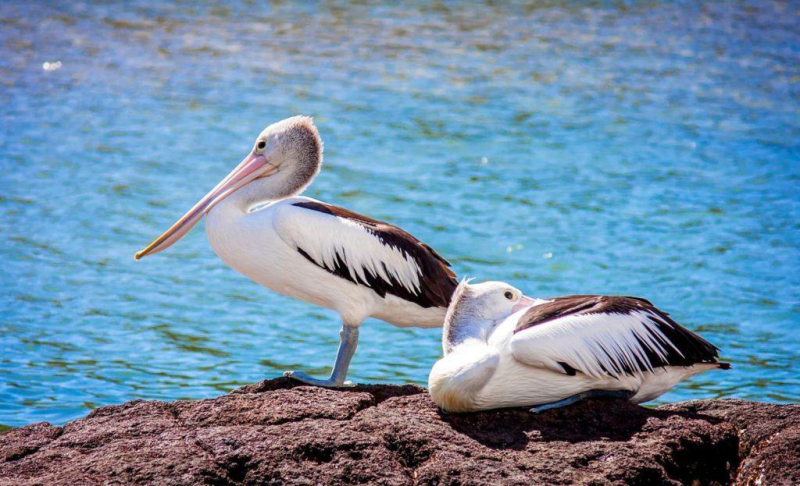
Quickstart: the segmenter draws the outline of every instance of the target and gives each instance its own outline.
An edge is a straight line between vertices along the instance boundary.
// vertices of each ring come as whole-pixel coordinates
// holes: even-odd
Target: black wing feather
[[[414,236],[395,226],[348,210],[340,207],[313,201],[306,201],[292,204],[295,206],[347,219],[357,223],[375,235],[384,245],[394,247],[413,258],[421,270],[419,294],[409,290],[393,277],[391,272],[386,271],[389,281],[365,268],[363,273],[365,278],[350,273],[346,255],[337,252],[333,268],[315,262],[303,248],[298,248],[298,252],[311,262],[336,276],[370,288],[382,297],[389,294],[414,303],[424,308],[435,307],[447,307],[457,286],[457,279],[448,262],[429,246],[417,240]]]
[[[666,313],[660,310],[647,300],[635,297],[589,295],[573,295],[550,299],[546,302],[530,308],[520,319],[515,329],[515,333],[562,317],[589,314],[631,314],[638,311],[647,314],[662,334],[650,332],[652,338],[661,343],[665,353],[661,355],[637,337],[637,341],[644,352],[647,363],[643,362],[638,356],[634,356],[634,362],[620,362],[620,369],[602,371],[611,375],[622,373],[631,374],[659,367],[672,366],[690,366],[701,363],[719,363],[721,368],[726,369],[731,365],[718,362],[718,348],[700,336],[678,324]],[[610,358],[613,351],[602,349]],[[565,373],[570,374],[570,369],[565,368]]]

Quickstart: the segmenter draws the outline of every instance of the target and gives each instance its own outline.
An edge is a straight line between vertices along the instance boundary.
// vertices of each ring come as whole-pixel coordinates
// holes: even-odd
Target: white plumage
[[[247,211],[246,198],[232,194],[209,212],[206,224],[206,233],[212,249],[231,268],[273,291],[337,311],[348,325],[357,326],[370,315],[399,326],[438,327],[442,325],[446,309],[442,307],[425,307],[389,294],[381,297],[372,288],[335,275],[323,267],[334,268],[336,253],[343,255],[347,273],[355,278],[366,278],[366,271],[390,284],[389,274],[399,276],[404,287],[413,292],[418,292],[420,279],[419,268],[398,250],[382,243],[379,238],[356,223],[334,216],[296,206],[300,203],[321,203],[311,198],[298,196],[271,203],[254,212]],[[298,249],[305,251],[317,264],[311,264]]]
[[[730,367],[727,363],[718,363],[716,347],[680,326],[645,300],[625,297],[573,296],[549,300],[532,300],[501,281],[474,285],[462,282],[455,294],[445,321],[443,349],[446,355],[433,366],[429,378],[430,393],[437,404],[448,411],[469,411],[508,407],[544,405],[600,391],[620,392],[635,403],[652,400],[669,390],[682,380],[710,369]]]
[[[347,271],[354,280],[368,281],[367,272],[384,280],[387,284],[391,284],[393,279],[397,281],[410,292],[419,292],[421,271],[419,265],[403,250],[385,243],[373,232],[358,222],[337,216],[313,211],[288,204],[282,204],[274,213],[273,222],[275,229],[285,242],[296,249],[302,249],[319,265],[328,268],[335,268],[337,260],[346,262]]]
[[[559,362],[564,362],[590,376],[597,378],[611,377],[618,378],[625,374],[624,369],[629,368],[637,369],[636,373],[653,372],[653,366],[646,355],[649,350],[666,362],[669,348],[682,355],[681,351],[664,335],[649,312],[635,311],[630,314],[587,314],[564,317],[520,331],[511,338],[509,345],[516,359],[533,366],[545,367],[558,372],[564,371]],[[644,365],[645,370],[637,370],[639,363]]]
[[[367,317],[372,316],[399,326],[440,327],[457,280],[448,263],[432,249],[401,229],[333,205],[298,196],[316,176],[322,164],[322,141],[310,117],[294,117],[267,127],[259,136],[250,154],[221,182],[166,232],[136,255],[137,259],[164,250],[176,242],[207,214],[206,232],[211,246],[217,255],[233,269],[273,291],[337,311],[342,318],[341,343],[330,379],[320,380],[297,371],[286,374],[309,384],[324,386],[341,386],[357,344],[359,327]]]

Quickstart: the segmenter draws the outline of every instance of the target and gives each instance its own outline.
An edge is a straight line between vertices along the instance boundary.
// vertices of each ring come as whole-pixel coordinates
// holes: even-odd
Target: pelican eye
[[[509,300],[514,300],[515,297],[513,292],[511,291],[505,291],[504,293],[504,297]]]
[[[257,150],[259,150],[260,151],[265,149],[267,144],[266,140],[259,140],[256,145]]]

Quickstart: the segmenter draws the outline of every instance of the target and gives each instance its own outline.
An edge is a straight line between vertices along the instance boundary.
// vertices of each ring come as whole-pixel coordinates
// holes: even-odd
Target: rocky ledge
[[[250,385],[215,399],[173,402],[137,401],[96,409],[88,417],[57,427],[42,423],[0,433],[0,484],[158,484],[460,484],[590,484],[751,485],[800,484],[800,405],[777,405],[734,400],[693,401],[648,409],[618,400],[597,400],[535,415],[519,409],[469,414],[444,414],[436,408],[422,387],[367,384],[341,390],[329,390],[302,386],[283,378]]]

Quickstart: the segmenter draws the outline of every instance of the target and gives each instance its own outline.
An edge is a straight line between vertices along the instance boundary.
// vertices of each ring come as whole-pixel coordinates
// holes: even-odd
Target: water
[[[197,7],[142,1],[126,4],[0,3],[0,290],[0,424],[16,426],[43,420],[61,424],[98,406],[136,399],[206,398],[292,368],[326,374],[335,354],[339,323],[335,313],[273,294],[234,273],[215,257],[199,228],[167,252],[135,263],[131,256],[169,226],[239,161],[263,126],[296,113],[314,115],[326,144],[325,168],[306,194],[401,225],[448,256],[460,276],[507,280],[534,296],[597,292],[639,295],[650,299],[719,346],[734,370],[705,374],[663,396],[663,401],[726,396],[794,403],[800,400],[798,361],[800,354],[800,9],[796,3],[768,2],[578,4],[570,2],[506,6],[449,6],[439,3],[387,7],[328,3],[311,6],[236,4]],[[366,322],[349,377],[356,381],[423,383],[440,350],[438,330],[399,329],[377,321]]]

